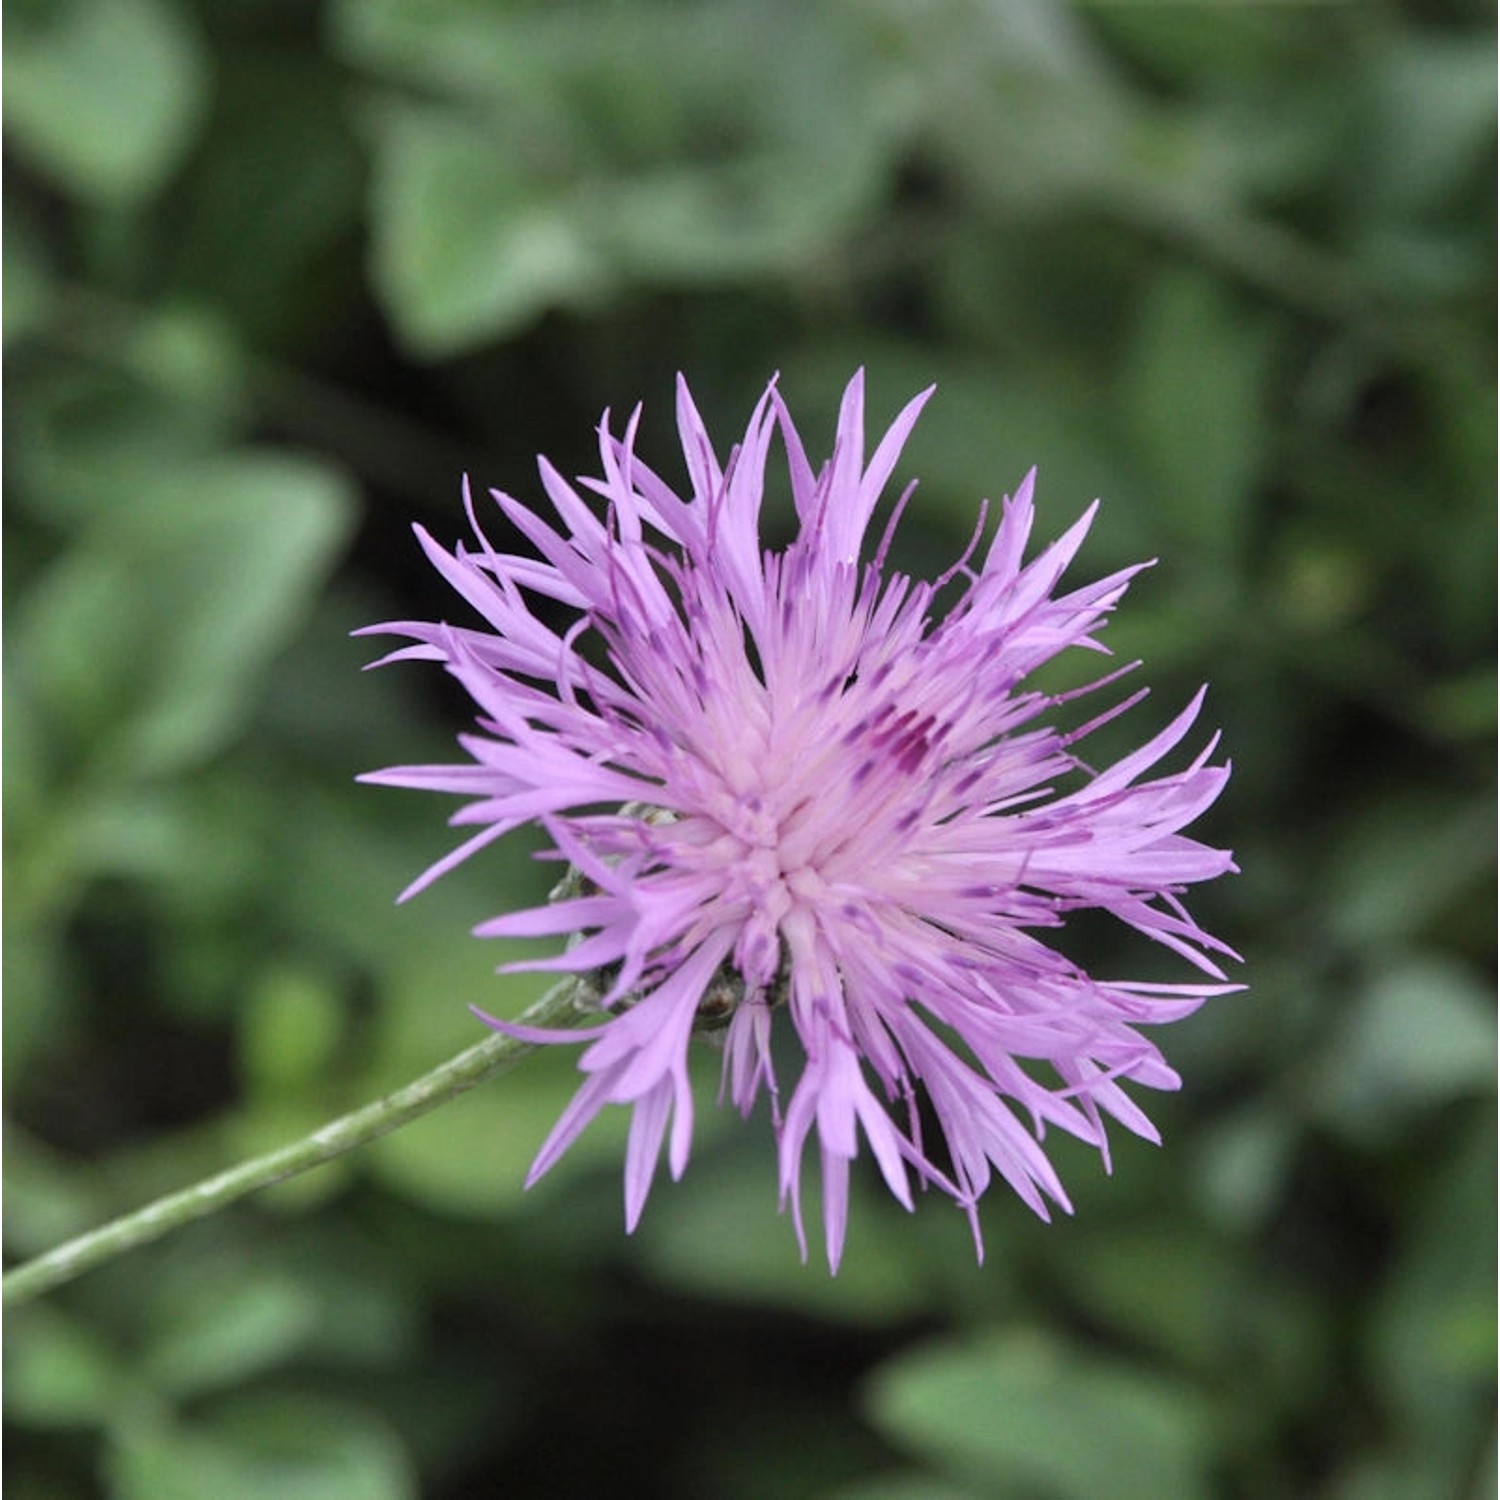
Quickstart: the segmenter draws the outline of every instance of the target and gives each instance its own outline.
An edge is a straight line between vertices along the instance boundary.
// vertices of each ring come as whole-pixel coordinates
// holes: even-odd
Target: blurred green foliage
[[[546,888],[520,837],[393,914],[391,897],[447,843],[434,805],[350,784],[359,769],[445,754],[463,708],[416,670],[361,678],[357,624],[456,609],[419,562],[406,523],[459,533],[459,475],[534,496],[533,453],[585,471],[597,413],[647,402],[642,446],[671,471],[670,376],[682,368],[726,445],[773,369],[811,437],[863,363],[877,420],[934,378],[940,387],[903,466],[924,481],[901,538],[912,567],[943,567],[964,543],[977,505],[1036,464],[1050,532],[1103,495],[1088,569],[1160,555],[1109,632],[1121,657],[1145,656],[1159,714],[1207,678],[1237,773],[1208,830],[1245,868],[1197,904],[1246,955],[1250,993],[1212,1006],[1163,1040],[1187,1087],[1158,1108],[1165,1148],[1119,1142],[1115,1177],[1059,1145],[1078,1216],[1048,1228],[996,1193],[980,1268],[960,1216],[933,1202],[909,1219],[861,1179],[842,1275],[801,1264],[775,1202],[769,1126],[716,1113],[704,1054],[702,1130],[686,1180],[659,1189],[633,1241],[619,1227],[619,1120],[605,1121],[528,1196],[524,1167],[572,1087],[571,1057],[545,1057],[371,1149],[111,1266],[7,1320],[6,1473],[17,1500],[338,1500],[633,1493],[710,1500],[1095,1500],[1102,1492],[1177,1500],[1477,1500],[1494,1492],[1494,15],[1464,1],[1274,4],[933,0],[503,3],[449,0],[15,0],[6,19],[4,307],[7,385],[6,1242],[19,1258],[399,1084],[475,1038],[468,1003],[513,1013],[533,994],[467,927]],[[1090,960],[1124,973],[1152,959],[1092,934]]]

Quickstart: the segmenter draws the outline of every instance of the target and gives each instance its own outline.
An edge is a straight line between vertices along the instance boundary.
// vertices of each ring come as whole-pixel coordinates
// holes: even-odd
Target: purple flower
[[[665,1137],[673,1178],[685,1170],[692,1136],[689,1037],[712,1031],[722,1046],[724,1090],[744,1114],[768,1091],[778,1139],[780,1190],[806,1254],[800,1199],[801,1162],[810,1135],[819,1145],[827,1258],[836,1270],[846,1229],[849,1170],[863,1135],[891,1193],[910,1209],[913,1181],[951,1194],[978,1230],[977,1202],[996,1173],[1041,1217],[1068,1197],[1040,1143],[1052,1125],[1108,1153],[1105,1116],[1154,1142],[1158,1134],[1121,1083],[1172,1090],[1180,1080],[1138,1028],[1178,1019],[1232,988],[1211,955],[1235,955],[1195,924],[1179,898],[1185,887],[1235,869],[1231,856],[1181,833],[1223,789],[1230,768],[1209,763],[1217,736],[1181,771],[1150,775],[1194,726],[1203,693],[1134,753],[1097,772],[1074,753],[1088,732],[1145,696],[1144,689],[1071,730],[1044,718],[1065,702],[1119,679],[1129,666],[1066,695],[1026,687],[1029,673],[1070,647],[1104,652],[1095,637],[1137,568],[1061,593],[1058,584],[1089,529],[1094,507],[1029,563],[1033,475],[1026,476],[977,563],[984,513],[967,552],[936,582],[916,581],[884,566],[905,490],[870,556],[871,517],[930,390],[911,400],[865,462],[862,373],[845,390],[831,459],[815,471],[774,383],[755,408],[743,440],[721,465],[684,382],[676,413],[691,489],[684,499],[633,455],[639,409],[619,439],[600,425],[601,478],[578,482],[605,501],[602,518],[544,458],[539,471],[560,527],[498,491],[494,501],[538,556],[496,552],[465,497],[478,546],[445,551],[418,527],[422,548],[486,626],[399,622],[371,628],[414,641],[385,658],[441,661],[476,701],[479,732],[461,737],[468,764],[392,768],[364,779],[468,797],[452,821],[479,831],[415,882],[407,896],[518,825],[538,820],[576,873],[549,904],[482,923],[480,937],[575,935],[565,953],[527,966],[591,975],[600,993],[601,1023],[581,1032],[533,1032],[484,1016],[489,1025],[543,1042],[585,1042],[582,1085],[538,1154],[528,1181],[544,1174],[606,1103],[633,1105],[625,1170],[626,1227],[638,1221]],[[1185,958],[1204,977],[1180,984],[1094,979],[1043,940],[1076,909],[1100,908]],[[783,552],[766,551],[760,531],[767,461],[780,433],[800,530]],[[777,1080],[771,1039],[778,1030],[794,1035],[802,1057],[796,1078]],[[958,596],[940,619],[933,600],[947,586]]]

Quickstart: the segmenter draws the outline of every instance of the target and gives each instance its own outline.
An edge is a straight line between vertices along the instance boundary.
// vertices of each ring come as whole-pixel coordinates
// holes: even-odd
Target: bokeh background
[[[1077,578],[1156,555],[1108,635],[1156,688],[1128,731],[1139,738],[1205,679],[1237,773],[1202,834],[1238,850],[1244,875],[1199,894],[1197,913],[1244,952],[1250,986],[1161,1037],[1186,1090],[1149,1101],[1167,1144],[1118,1139],[1112,1179],[1084,1151],[1057,1150],[1079,1212],[1047,1227],[998,1189],[985,1204],[989,1259],[978,1268],[961,1214],[934,1199],[909,1218],[860,1176],[843,1272],[801,1264],[776,1200],[769,1124],[714,1113],[715,1058],[702,1053],[703,1121],[687,1179],[659,1186],[634,1239],[621,1232],[619,1118],[600,1123],[539,1188],[522,1195],[524,1167],[573,1087],[573,1054],[542,1058],[381,1144],[120,1261],[6,1319],[6,1466],[15,1500],[386,1500],[634,1494],[671,1500],[1449,1500],[1494,1494],[1495,45],[1492,6],[1456,0],[1278,4],[921,0],[485,4],[477,0],[11,0],[6,19],[6,1249],[18,1259],[400,1084],[476,1038],[469,1003],[514,1014],[538,991],[467,928],[547,887],[520,836],[398,910],[394,893],[450,844],[441,800],[354,785],[360,769],[446,755],[467,710],[443,674],[416,666],[362,676],[367,621],[460,615],[410,539],[412,520],[456,538],[461,475],[535,498],[534,454],[592,473],[598,413],[646,403],[641,450],[673,478],[672,376],[682,369],[726,447],[774,370],[812,446],[826,451],[843,382],[866,365],[873,423],[932,380],[940,387],[900,471],[923,479],[901,536],[907,565],[940,569],[963,547],[977,509],[1037,464],[1047,534],[1105,498]],[[1110,973],[1142,972],[1141,944],[1089,931],[1089,953]]]

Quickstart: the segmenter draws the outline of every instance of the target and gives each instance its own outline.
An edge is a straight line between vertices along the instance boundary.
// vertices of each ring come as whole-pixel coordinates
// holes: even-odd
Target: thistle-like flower
[[[862,374],[845,390],[831,459],[815,471],[774,383],[755,407],[743,440],[721,464],[685,384],[678,382],[677,421],[691,489],[685,499],[634,456],[638,409],[620,439],[600,424],[601,477],[578,482],[603,500],[602,515],[543,458],[539,472],[560,528],[504,493],[493,499],[537,556],[495,551],[465,495],[476,544],[448,552],[417,528],[430,560],[485,623],[481,629],[402,621],[371,628],[414,641],[385,658],[441,661],[478,706],[478,732],[460,738],[468,764],[391,768],[364,779],[467,796],[452,822],[479,830],[409,887],[408,896],[510,830],[537,820],[574,872],[551,903],[484,922],[479,937],[573,935],[565,953],[526,966],[592,977],[601,1020],[583,1031],[532,1032],[483,1016],[490,1025],[544,1042],[585,1042],[582,1085],[537,1155],[529,1181],[547,1171],[606,1103],[633,1106],[625,1166],[626,1228],[636,1226],[665,1140],[673,1178],[687,1165],[693,1126],[688,1051],[695,1029],[722,1045],[724,1091],[744,1114],[768,1091],[778,1141],[780,1190],[806,1254],[799,1188],[805,1144],[817,1135],[827,1255],[836,1270],[845,1236],[850,1168],[862,1134],[892,1195],[910,1209],[913,1183],[941,1188],[969,1214],[979,1244],[977,1204],[996,1172],[1040,1216],[1069,1200],[1040,1142],[1051,1125],[1108,1152],[1105,1116],[1153,1141],[1157,1132],[1121,1084],[1171,1090],[1180,1080],[1138,1028],[1178,1019],[1232,988],[1212,955],[1235,955],[1195,923],[1179,899],[1185,887],[1235,869],[1231,856],[1181,833],[1219,795],[1230,769],[1210,763],[1217,736],[1183,770],[1148,776],[1193,728],[1203,693],[1135,752],[1097,772],[1074,754],[1086,734],[1144,696],[1144,689],[1071,730],[1048,721],[1064,701],[1115,682],[1129,667],[1061,696],[1027,687],[1029,673],[1070,647],[1103,651],[1095,636],[1138,568],[1062,593],[1057,585],[1090,528],[1094,507],[1029,563],[1033,474],[1009,498],[980,563],[984,511],[968,551],[936,582],[919,582],[885,567],[907,488],[871,552],[871,518],[930,390],[911,400],[865,462]],[[1202,976],[1180,984],[1094,979],[1044,941],[1075,910],[1097,907],[1184,957]],[[759,535],[767,465],[779,432],[800,530],[783,552],[766,551]],[[777,1080],[771,1039],[785,1030],[801,1049],[796,1078]],[[958,596],[940,619],[932,606],[945,586]]]

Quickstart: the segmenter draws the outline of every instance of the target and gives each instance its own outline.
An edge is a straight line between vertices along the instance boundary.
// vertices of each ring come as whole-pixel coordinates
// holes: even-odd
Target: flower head
[[[485,622],[483,629],[410,622],[372,627],[413,641],[386,658],[438,660],[468,689],[480,712],[464,765],[396,767],[365,779],[468,797],[452,821],[479,831],[415,882],[408,895],[512,828],[537,820],[576,873],[551,903],[484,922],[478,936],[574,935],[564,954],[529,965],[595,977],[601,1021],[583,1032],[524,1033],[537,1041],[588,1043],[579,1063],[586,1079],[538,1154],[530,1180],[545,1172],[606,1103],[633,1106],[625,1170],[627,1227],[638,1221],[664,1140],[673,1177],[686,1168],[693,1125],[687,1054],[694,1030],[718,1032],[726,1094],[746,1114],[765,1089],[777,1129],[780,1189],[805,1249],[799,1188],[805,1145],[818,1141],[827,1254],[836,1269],[846,1228],[849,1171],[862,1135],[891,1193],[910,1209],[913,1182],[942,1189],[970,1214],[997,1172],[1039,1216],[1069,1200],[1040,1143],[1051,1125],[1108,1152],[1105,1117],[1155,1141],[1155,1129],[1122,1085],[1175,1089],[1180,1081],[1139,1027],[1178,1019],[1230,986],[1213,958],[1231,951],[1197,926],[1179,899],[1185,887],[1234,869],[1231,856],[1182,834],[1224,787],[1229,767],[1210,764],[1214,740],[1182,770],[1152,774],[1195,724],[1203,692],[1135,752],[1097,772],[1074,754],[1080,739],[1144,692],[1067,731],[1047,718],[1066,698],[1027,687],[1028,674],[1069,647],[1103,651],[1095,637],[1137,568],[1063,592],[1058,584],[1090,527],[1094,508],[1027,563],[1034,475],[1009,499],[980,562],[984,514],[968,552],[939,580],[921,582],[885,568],[889,538],[910,488],[871,549],[873,514],[930,390],[911,400],[865,461],[862,374],[845,390],[831,459],[815,470],[774,383],[756,406],[742,442],[721,462],[683,382],[676,414],[691,490],[684,498],[634,456],[638,410],[620,438],[600,424],[601,476],[578,484],[603,499],[602,515],[544,459],[539,472],[559,524],[496,491],[497,506],[537,555],[495,551],[469,504],[476,544],[446,551],[418,528],[427,556]],[[1094,979],[1044,940],[1079,908],[1099,908],[1185,958],[1200,976],[1181,984]],[[800,529],[783,552],[766,551],[759,536],[767,465],[779,433]],[[777,1079],[771,1037],[791,1033],[802,1053],[796,1078]],[[946,585],[959,595],[941,619],[932,606]]]

